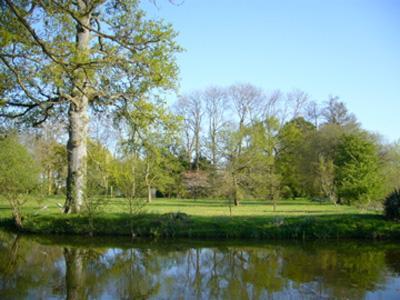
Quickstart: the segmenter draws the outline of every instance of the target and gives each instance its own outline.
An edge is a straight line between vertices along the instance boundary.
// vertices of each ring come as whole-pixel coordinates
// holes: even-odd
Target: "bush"
[[[384,204],[384,211],[385,215],[388,219],[395,220],[400,220],[400,190],[396,190],[386,197]]]

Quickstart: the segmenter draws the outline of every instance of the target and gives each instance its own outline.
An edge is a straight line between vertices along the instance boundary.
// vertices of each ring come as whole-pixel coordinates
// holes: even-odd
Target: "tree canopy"
[[[2,5],[0,23],[0,76],[3,80],[0,89],[0,117],[16,119],[25,124],[39,125],[49,119],[68,119],[69,140],[67,146],[68,156],[67,198],[65,212],[78,212],[83,202],[86,183],[87,147],[87,137],[89,114],[89,109],[100,111],[140,110],[141,100],[155,89],[162,90],[174,88],[178,70],[175,60],[175,53],[181,50],[175,41],[176,35],[170,24],[147,18],[139,6],[140,2],[136,0],[122,1],[113,0],[105,1],[90,0],[66,1],[19,1],[3,0]]]

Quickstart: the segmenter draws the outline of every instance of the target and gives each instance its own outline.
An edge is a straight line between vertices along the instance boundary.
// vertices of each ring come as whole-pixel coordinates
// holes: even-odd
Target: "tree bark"
[[[88,104],[87,89],[89,82],[85,70],[77,69],[75,76],[75,87],[72,93],[74,100],[70,102],[69,113],[68,111],[69,125],[68,131],[69,137],[67,145],[68,159],[67,193],[67,197],[65,205],[65,213],[76,213],[80,212],[85,196],[87,168],[87,147],[88,125]],[[78,57],[84,61],[89,57],[89,51],[90,31],[87,29],[90,25],[91,15],[87,4],[84,0],[79,0],[78,3],[81,14],[79,21],[82,25],[78,24],[77,29],[76,44]]]
[[[200,171],[200,128],[199,126],[201,125],[196,122],[195,137],[195,164],[194,169],[198,171],[199,169]]]
[[[148,185],[147,187],[148,191],[148,195],[147,202],[150,203],[152,202],[152,192],[151,185]]]
[[[85,195],[87,168],[87,133],[88,129],[87,102],[87,97],[82,97],[82,102],[80,106],[71,103],[69,111],[69,138],[67,146],[68,158],[67,196],[65,211],[67,213],[78,213],[82,207]]]
[[[239,206],[240,203],[239,198],[238,185],[236,177],[236,175],[231,176],[233,177],[233,196],[234,204],[235,206]]]
[[[151,162],[147,161],[146,166],[145,183],[147,187],[148,194],[147,199],[147,203],[150,203],[152,201],[151,186],[151,181],[149,177],[150,177],[150,163]]]
[[[20,209],[16,207],[14,208],[13,209],[13,216],[15,225],[18,230],[21,230],[23,227],[22,221],[22,217],[20,211]]]

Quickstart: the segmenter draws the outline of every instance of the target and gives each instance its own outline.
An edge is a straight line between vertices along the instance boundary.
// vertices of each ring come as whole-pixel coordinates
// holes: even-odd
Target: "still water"
[[[95,238],[69,238],[65,237],[49,238],[34,236],[18,236],[12,233],[0,231],[0,299],[205,299],[400,299],[400,245],[395,243],[378,243],[349,241],[316,243],[310,242],[285,242],[275,243],[195,241],[132,242],[125,239]]]

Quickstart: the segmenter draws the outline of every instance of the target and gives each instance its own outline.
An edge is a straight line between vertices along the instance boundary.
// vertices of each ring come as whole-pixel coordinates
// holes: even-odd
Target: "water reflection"
[[[75,240],[62,239],[57,242],[36,237],[19,237],[13,234],[0,231],[0,299],[40,298],[75,299],[150,299],[154,298],[167,299],[296,299],[300,298],[307,299],[360,299],[367,298],[400,299],[400,246],[396,244],[375,244],[348,242],[318,244],[314,243],[298,244],[289,243],[279,244],[234,244],[211,242],[204,243],[194,242],[130,243],[126,241],[105,241],[81,239]]]

